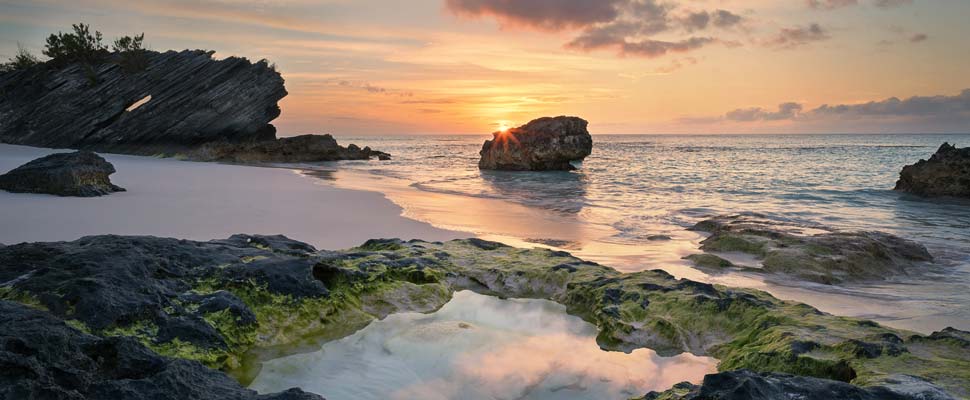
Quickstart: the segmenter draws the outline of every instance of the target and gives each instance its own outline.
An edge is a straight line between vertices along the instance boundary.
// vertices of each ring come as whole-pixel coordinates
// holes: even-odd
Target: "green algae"
[[[38,297],[25,291],[19,290],[9,286],[0,287],[0,300],[6,300],[16,302],[38,310],[47,311],[47,307],[40,301]]]
[[[734,264],[727,260],[716,255],[705,253],[700,253],[698,254],[692,254],[684,257],[684,258],[693,262],[699,267],[703,268],[716,269],[733,268]]]

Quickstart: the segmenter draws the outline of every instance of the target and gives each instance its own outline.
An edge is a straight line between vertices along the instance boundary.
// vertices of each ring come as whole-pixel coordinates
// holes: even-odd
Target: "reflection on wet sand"
[[[465,291],[456,293],[454,299],[437,312],[429,315],[410,313],[392,315],[348,337],[326,344],[317,352],[291,356],[267,362],[250,387],[263,393],[295,386],[321,394],[332,400],[377,398],[406,399],[538,399],[564,398],[579,399],[627,398],[642,395],[651,390],[660,390],[682,381],[698,382],[706,374],[715,371],[716,360],[687,354],[665,358],[648,349],[639,349],[629,354],[602,351],[595,343],[596,328],[576,317],[567,315],[563,306],[545,300],[502,300]]]

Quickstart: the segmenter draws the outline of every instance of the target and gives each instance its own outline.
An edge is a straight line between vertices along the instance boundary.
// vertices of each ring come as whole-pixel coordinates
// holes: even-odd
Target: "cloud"
[[[817,10],[833,10],[849,6],[854,6],[859,4],[859,0],[805,0],[808,7]],[[914,0],[873,0],[872,4],[879,8],[886,9],[905,5],[912,4]]]
[[[697,32],[715,29],[726,30],[742,24],[744,19],[741,15],[722,9],[693,11],[681,11],[677,2],[654,0],[536,0],[524,1],[502,0],[446,0],[446,8],[457,15],[469,17],[492,17],[505,26],[515,26],[550,31],[574,31],[579,32],[564,45],[567,49],[583,51],[610,49],[620,55],[652,58],[674,53],[682,53],[696,50],[713,43],[732,45],[740,42],[718,38],[711,34],[693,34]],[[667,33],[663,40],[654,37],[662,33]]]
[[[911,4],[913,3],[913,0],[875,0],[874,3],[875,6],[881,8],[886,9],[899,6]]]
[[[848,6],[858,5],[858,0],[806,0],[807,5],[812,9],[823,10],[831,10]]]
[[[446,8],[454,13],[471,16],[493,16],[503,24],[525,26],[548,30],[559,30],[585,27],[595,23],[613,21],[619,14],[619,6],[627,0],[530,0],[526,1],[504,0],[446,0]]]
[[[928,35],[922,33],[918,33],[913,35],[909,38],[909,41],[915,43],[922,42],[928,40]]]
[[[689,32],[703,30],[711,26],[723,29],[731,28],[741,23],[743,18],[739,15],[726,10],[719,9],[711,12],[705,11],[691,12],[681,19],[681,25]]]
[[[850,117],[909,116],[931,116],[970,115],[970,89],[965,89],[960,94],[953,96],[940,95],[934,96],[915,96],[904,99],[894,97],[880,101],[873,101],[865,103],[855,104],[823,105],[809,112],[813,117],[834,116]]]
[[[800,26],[788,28],[782,28],[778,34],[774,37],[765,42],[765,45],[781,49],[788,49],[802,46],[815,42],[827,40],[831,38],[827,30],[817,23],[813,23],[807,26]]]
[[[796,117],[803,109],[803,105],[793,102],[779,104],[777,111],[770,111],[759,107],[743,109],[738,109],[728,112],[725,116],[726,119],[734,121],[744,121],[744,122],[765,120],[763,121],[770,121],[792,119]]]
[[[881,118],[904,117],[930,118],[943,117],[950,119],[959,118],[970,123],[970,89],[965,89],[960,94],[952,96],[941,95],[933,96],[915,96],[904,99],[894,97],[879,101],[872,101],[864,103],[825,105],[803,112],[805,106],[794,102],[782,103],[775,112],[758,107],[732,110],[724,115],[725,120],[746,122],[790,120],[799,121],[812,121],[836,119]]]

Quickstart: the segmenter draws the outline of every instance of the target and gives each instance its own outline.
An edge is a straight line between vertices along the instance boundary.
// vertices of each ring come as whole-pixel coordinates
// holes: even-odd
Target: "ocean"
[[[931,156],[943,142],[970,146],[970,135],[595,135],[593,152],[576,172],[513,172],[481,171],[477,168],[478,152],[487,136],[425,136],[337,137],[342,144],[354,143],[392,153],[392,161],[348,162],[307,167],[325,170],[328,181],[340,187],[379,191],[404,208],[404,215],[441,227],[462,230],[513,244],[555,247],[627,271],[662,268],[677,276],[734,286],[746,286],[766,290],[782,298],[804,301],[828,312],[870,318],[900,328],[925,332],[949,326],[970,330],[970,201],[954,199],[924,199],[891,190],[903,166]],[[756,212],[773,219],[808,226],[821,225],[844,230],[879,230],[923,243],[937,259],[920,273],[867,284],[832,286],[767,279],[742,273],[711,275],[696,270],[681,257],[695,252],[703,236],[685,229],[706,216]],[[670,235],[672,241],[649,240],[654,235]]]

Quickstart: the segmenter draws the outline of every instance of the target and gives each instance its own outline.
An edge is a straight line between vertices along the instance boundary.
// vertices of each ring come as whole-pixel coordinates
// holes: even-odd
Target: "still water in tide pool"
[[[566,313],[564,306],[545,300],[517,299],[505,300],[461,290],[438,311],[430,314],[404,313],[391,315],[345,338],[324,344],[318,351],[266,361],[250,387],[262,393],[278,391],[293,387],[320,394],[330,400],[375,399],[618,399],[640,396],[652,390],[664,390],[676,383],[686,381],[697,382],[716,369],[716,359],[685,354],[663,358],[648,349],[639,349],[629,353],[602,351],[595,342],[596,327]]]
[[[970,147],[970,135],[597,135],[593,125],[594,151],[575,172],[520,172],[478,171],[478,152],[486,136],[438,136],[338,137],[341,143],[357,143],[393,153],[391,162],[352,162],[310,167],[332,171],[330,183],[347,188],[379,191],[404,208],[404,215],[442,227],[471,232],[478,236],[518,246],[549,245],[624,271],[662,268],[679,277],[719,284],[759,288],[785,299],[804,302],[835,314],[867,318],[896,327],[928,333],[949,326],[970,330],[970,200],[926,200],[891,190],[903,166],[932,155],[943,142]],[[924,243],[936,260],[908,276],[889,277],[885,282],[832,286],[766,278],[742,273],[714,274],[696,270],[683,256],[697,252],[703,235],[685,229],[709,215],[755,212],[786,223],[850,230],[879,230]],[[661,234],[672,240],[653,240]]]

